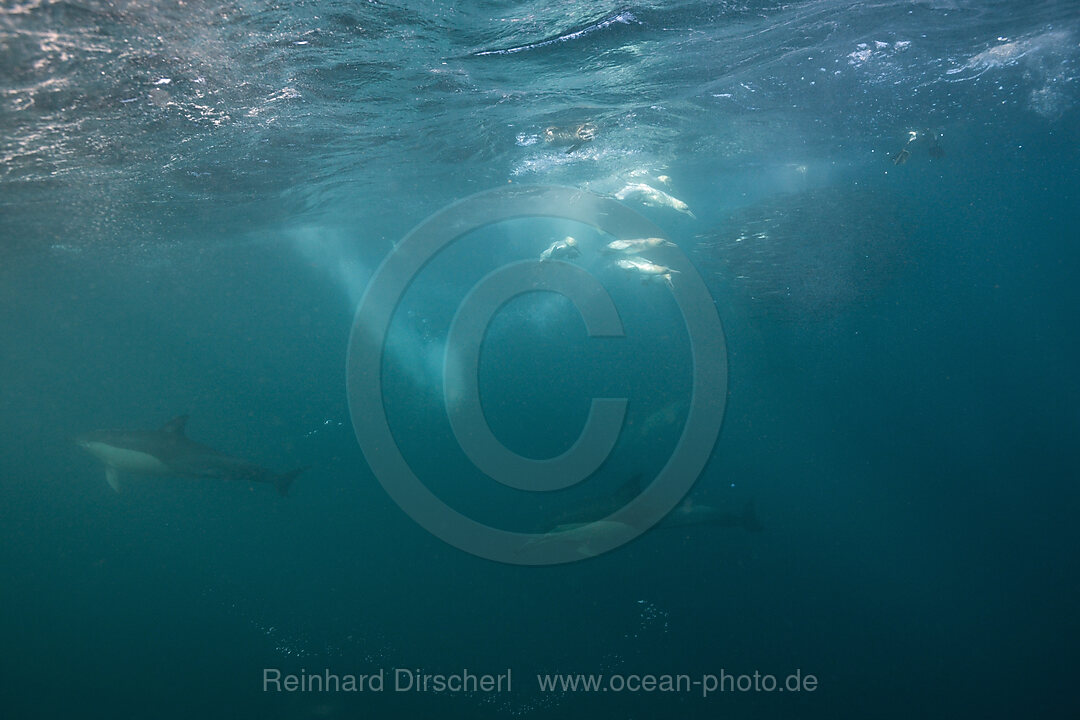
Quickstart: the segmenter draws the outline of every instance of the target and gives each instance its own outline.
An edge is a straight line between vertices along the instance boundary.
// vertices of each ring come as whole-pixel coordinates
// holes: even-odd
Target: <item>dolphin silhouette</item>
[[[292,482],[305,468],[300,468],[284,473],[276,473],[245,460],[225,455],[189,439],[184,432],[188,415],[182,415],[171,420],[158,430],[150,431],[105,430],[87,433],[76,438],[75,443],[105,463],[107,483],[116,491],[120,491],[119,473],[139,475],[167,475],[270,483],[275,486],[281,495],[286,495]]]
[[[757,517],[753,501],[748,501],[740,512],[723,510],[688,497],[683,500],[665,516],[653,526],[654,529],[681,528],[696,526],[707,526],[739,528],[751,532],[761,531],[763,527]],[[600,520],[616,509],[627,504],[644,490],[643,475],[637,474],[623,482],[608,496],[602,495],[559,515],[549,526],[548,532],[556,532],[587,525]]]

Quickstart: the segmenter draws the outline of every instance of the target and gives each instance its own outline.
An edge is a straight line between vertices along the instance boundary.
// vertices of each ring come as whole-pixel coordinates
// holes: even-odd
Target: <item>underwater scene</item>
[[[0,716],[14,718],[531,718],[1077,718],[1080,650],[1080,4],[1072,0],[733,0],[399,0],[0,0]]]

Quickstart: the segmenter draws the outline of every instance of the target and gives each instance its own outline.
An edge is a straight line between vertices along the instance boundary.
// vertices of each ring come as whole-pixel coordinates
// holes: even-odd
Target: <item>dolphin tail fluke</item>
[[[306,467],[302,467],[277,476],[273,482],[279,494],[283,496],[287,496],[290,487],[295,478],[306,470]]]
[[[740,524],[745,530],[754,532],[761,531],[763,527],[756,516],[755,507],[752,500],[747,502],[740,517]]]

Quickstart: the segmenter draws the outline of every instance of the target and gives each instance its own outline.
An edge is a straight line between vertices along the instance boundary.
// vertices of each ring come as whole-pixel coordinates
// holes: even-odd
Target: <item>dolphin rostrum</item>
[[[141,475],[168,475],[271,483],[281,495],[286,495],[293,480],[302,472],[302,468],[279,474],[242,459],[228,456],[191,440],[184,434],[188,415],[182,415],[171,420],[158,430],[150,431],[105,430],[88,433],[77,438],[75,443],[105,463],[107,483],[116,491],[120,491],[119,472]]]

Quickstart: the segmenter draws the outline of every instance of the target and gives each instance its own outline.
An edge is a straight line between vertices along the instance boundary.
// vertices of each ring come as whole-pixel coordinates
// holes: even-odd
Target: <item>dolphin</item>
[[[292,482],[305,468],[301,468],[279,474],[245,460],[225,455],[189,439],[184,432],[188,415],[182,415],[171,420],[158,430],[110,430],[90,432],[76,438],[76,444],[102,461],[106,469],[106,481],[114,491],[120,492],[119,472],[137,475],[165,475],[272,483],[281,495],[286,495]]]
[[[598,547],[611,538],[616,537],[631,530],[631,526],[624,523],[605,520],[599,520],[587,523],[574,523],[558,525],[547,532],[526,542],[518,549],[518,553],[542,550],[566,548],[572,550],[581,558],[593,557],[601,553]]]
[[[603,519],[606,513],[615,509],[606,498],[561,516],[555,525],[526,542],[518,549],[518,553],[552,549],[570,549],[583,559],[601,554],[599,548],[609,540],[632,531],[633,524]],[[752,501],[748,502],[741,513],[727,512],[708,505],[697,503],[688,497],[649,530],[698,526],[735,527],[750,532],[756,532],[764,529],[757,518]],[[629,502],[640,490],[641,476],[635,476],[618,488],[612,496],[620,501],[617,505]]]
[[[747,502],[741,512],[726,511],[694,500],[688,497],[683,500],[656,524],[652,529],[681,528],[696,526],[710,526],[740,528],[749,532],[761,531],[763,527],[757,517],[753,501]],[[609,496],[598,497],[560,515],[549,528],[548,534],[556,534],[601,521],[606,515],[627,504],[644,490],[643,476],[639,474],[632,477],[623,483]],[[586,538],[583,532],[571,537]]]
[[[756,532],[763,529],[756,515],[753,501],[748,501],[741,512],[724,511],[712,506],[695,502],[692,498],[687,498],[675,508],[657,524],[656,528],[673,528],[703,525],[710,525],[724,527],[736,527],[751,532]]]

